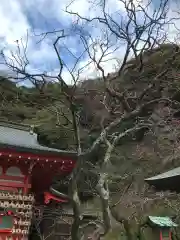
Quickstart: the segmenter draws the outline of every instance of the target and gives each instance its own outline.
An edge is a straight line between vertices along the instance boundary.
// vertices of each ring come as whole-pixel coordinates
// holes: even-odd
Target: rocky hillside
[[[179,144],[180,136],[179,121],[180,115],[178,109],[172,113],[169,107],[160,106],[153,114],[154,119],[163,119],[173,115],[174,121],[161,130],[157,130],[156,134],[144,131],[139,133],[132,139],[125,142],[117,148],[112,157],[112,168],[109,170],[112,176],[111,183],[112,200],[118,200],[123,191],[124,187],[132,181],[131,190],[139,194],[135,201],[142,200],[142,193],[144,186],[143,179],[147,177],[176,166],[180,166],[180,155]],[[65,100],[58,84],[47,84],[43,94],[34,88],[18,87],[7,79],[1,77],[0,82],[0,119],[23,123],[34,124],[39,137],[40,143],[54,147],[64,149],[75,149],[74,136],[70,120],[70,113],[64,103]],[[172,56],[175,51],[176,46],[168,44],[144,53],[142,58],[143,66],[133,59],[129,61],[124,70],[124,74],[109,83],[120,92],[122,92],[128,89],[129,99],[129,104],[133,105],[133,100],[129,97],[135,95],[147,87],[150,81],[158,81],[159,88],[163,88],[163,92],[164,96],[170,96],[172,99],[180,102],[180,56],[177,57],[173,65],[167,60]],[[113,119],[113,115],[109,114],[102,103],[104,95],[104,85],[102,79],[85,81],[79,85],[76,91],[76,103],[80,114],[81,134],[83,146],[85,148],[91,145],[101,129],[100,123],[103,117],[105,124]],[[130,200],[129,205],[125,206],[124,205],[118,206],[122,214],[131,215],[134,208],[137,204]],[[148,100],[155,97],[158,91],[153,91],[147,96]],[[155,76],[166,70],[167,70],[165,75],[159,80]],[[116,102],[109,99],[110,104],[112,108],[116,107]],[[128,195],[124,194],[122,199],[132,199]],[[129,208],[129,214],[125,209]],[[165,211],[159,208],[158,211]],[[154,206],[150,206],[151,211]],[[135,213],[139,214],[138,209]]]
[[[70,119],[67,107],[64,107],[64,98],[62,95],[61,90],[58,84],[53,84],[49,83],[45,88],[43,94],[34,88],[18,87],[7,79],[1,77],[0,82],[0,99],[1,103],[0,112],[0,119],[33,124],[39,126],[37,130],[40,134],[40,141],[45,144],[55,146],[61,148],[70,148],[73,144],[73,142],[66,143],[68,136],[72,136],[71,128],[67,119],[62,116],[61,112]],[[128,62],[125,67],[123,76],[110,82],[111,85],[120,92],[128,91],[129,95],[133,96],[146,88],[150,81],[156,81],[155,76],[168,68],[166,75],[162,77],[158,87],[164,88],[164,96],[170,95],[173,99],[180,100],[179,91],[180,83],[179,79],[180,73],[180,55],[171,67],[170,63],[164,66],[164,62],[170,58],[175,51],[176,46],[167,44],[160,47],[144,53],[143,58],[143,66],[140,72],[139,67],[139,63],[133,59]],[[102,102],[104,95],[104,85],[102,80],[88,80],[80,84],[76,90],[76,101],[80,114],[80,120],[82,135],[86,136],[87,130],[93,139],[93,133],[100,130],[100,121],[103,119],[107,120],[107,123],[112,120],[113,116],[106,111]],[[156,92],[151,92],[148,96],[149,100],[155,97]],[[116,103],[110,99],[110,103],[114,108]],[[128,103],[133,105],[133,101]],[[63,145],[61,140],[61,139],[63,139]],[[60,125],[64,127],[59,127]]]
[[[0,82],[0,99],[1,103],[0,110],[0,119],[36,125],[35,130],[39,135],[39,139],[40,143],[54,147],[64,149],[74,149],[74,136],[72,128],[70,113],[64,103],[65,99],[58,84],[47,84],[42,92],[34,88],[18,87],[7,79],[1,77]],[[127,91],[129,95],[129,104],[133,106],[133,96],[137,94],[148,86],[149,82],[157,81],[155,76],[168,68],[167,73],[159,80],[159,87],[164,89],[163,96],[169,96],[177,101],[180,101],[180,56],[178,56],[172,66],[167,60],[174,54],[176,46],[167,44],[158,48],[145,52],[142,58],[143,63],[141,71],[139,68],[141,66],[133,58],[129,61],[124,70],[124,74],[120,77],[112,80],[109,84],[120,92]],[[96,80],[88,80],[80,84],[76,90],[76,103],[79,110],[82,142],[84,147],[88,147],[98,135],[101,128],[100,123],[103,118],[105,125],[113,119],[113,115],[109,114],[102,103],[104,95],[104,85],[102,79]],[[145,144],[144,132],[139,132],[133,142],[127,144],[127,148],[131,149],[130,145]],[[158,119],[162,116],[167,117],[172,112],[167,108],[160,109],[154,113],[154,117]],[[116,102],[109,98],[109,104],[112,108],[116,108]],[[146,97],[151,100],[156,96],[157,92],[152,92]],[[177,121],[180,116],[177,109],[175,116]],[[150,146],[151,139],[149,141],[146,145]],[[126,144],[124,144],[122,149],[126,149]],[[129,127],[125,125],[123,128]],[[166,65],[163,63],[167,61]],[[128,124],[132,124],[130,121]],[[170,144],[172,144],[172,138]]]

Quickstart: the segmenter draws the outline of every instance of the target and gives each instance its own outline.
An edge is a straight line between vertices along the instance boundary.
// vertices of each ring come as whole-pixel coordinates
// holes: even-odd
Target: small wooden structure
[[[152,230],[154,238],[154,239],[165,240],[171,240],[172,238],[172,228],[177,227],[178,225],[172,221],[169,217],[165,217],[149,216],[149,220],[151,227],[152,225],[153,231]]]

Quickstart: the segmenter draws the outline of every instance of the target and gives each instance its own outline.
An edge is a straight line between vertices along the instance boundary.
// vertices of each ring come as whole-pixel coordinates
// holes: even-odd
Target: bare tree
[[[124,73],[126,69],[133,69],[131,76],[132,81],[136,78],[140,79],[143,75],[142,73],[145,60],[143,57],[144,52],[147,52],[167,40],[166,34],[162,34],[162,29],[173,23],[172,19],[167,19],[168,9],[168,1],[161,1],[159,9],[151,15],[147,10],[151,2],[149,2],[144,7],[140,2],[136,8],[135,4],[131,1],[120,1],[124,6],[127,17],[127,21],[118,21],[106,11],[106,1],[102,0],[101,5],[102,17],[95,17],[91,19],[81,16],[76,12],[69,11],[70,6],[69,4],[66,10],[69,14],[74,15],[88,24],[93,22],[97,22],[105,26],[108,37],[100,42],[87,39],[83,35],[81,38],[88,52],[89,58],[94,62],[104,81],[106,92],[104,100],[105,107],[111,114],[116,115],[115,120],[104,127],[100,135],[88,151],[92,152],[101,142],[105,143],[107,147],[105,151],[104,158],[101,163],[101,167],[104,171],[100,172],[97,187],[97,189],[102,200],[103,212],[103,217],[105,225],[105,233],[111,229],[111,212],[109,204],[109,193],[107,179],[108,175],[107,170],[109,166],[112,153],[119,140],[125,136],[143,128],[152,128],[153,124],[149,118],[147,122],[147,115],[150,116],[156,104],[162,103],[168,103],[170,99],[163,97],[165,87],[162,82],[170,69],[171,65],[179,54],[179,48],[178,46],[170,58],[166,59],[159,70],[154,76],[150,76],[150,80],[144,89],[134,95],[130,88],[128,89],[125,83],[125,79]],[[117,40],[117,47],[119,43],[126,44],[126,51],[120,67],[114,75],[105,76],[105,70],[103,67],[103,61],[106,57],[108,51],[111,44],[110,38],[110,34],[113,34]],[[116,131],[112,133],[112,129],[120,125],[124,122],[130,120],[134,121],[133,127],[120,132]],[[112,109],[108,109],[108,105],[106,102],[107,95],[117,100],[120,105],[116,104],[116,111],[112,113]],[[119,92],[111,87],[114,79],[119,79],[119,83],[120,88],[124,88],[120,84],[124,84],[125,88],[124,91]],[[150,113],[146,115],[145,119],[140,119],[144,110],[149,107],[151,108]],[[130,57],[135,59],[135,63],[134,70],[132,65],[128,66],[127,63]],[[143,23],[139,25],[138,20],[139,14],[143,14]],[[155,95],[145,101],[147,95],[151,94],[154,90]],[[100,57],[95,55],[97,47],[101,53]],[[109,107],[113,107],[111,103]]]

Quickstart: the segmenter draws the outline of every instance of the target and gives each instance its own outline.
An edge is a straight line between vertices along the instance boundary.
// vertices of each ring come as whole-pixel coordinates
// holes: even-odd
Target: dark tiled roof
[[[171,170],[161,174],[154,176],[150,178],[145,179],[145,181],[152,181],[156,180],[165,179],[172,177],[180,176],[180,167],[176,167],[178,168],[175,168]]]
[[[66,156],[72,155],[76,156],[76,153],[71,151],[66,151],[58,149],[52,148],[47,147],[39,144],[37,140],[37,134],[31,132],[31,126],[19,124],[12,123],[6,122],[0,122],[0,145],[7,146],[15,148],[23,148],[31,151],[33,150],[37,152],[48,152],[55,153],[59,155],[68,155]]]
[[[167,191],[176,192],[180,193],[180,187],[179,183],[180,179],[180,167],[179,167],[177,168],[176,168],[158,175],[154,176],[150,178],[145,179],[145,180],[149,185],[153,186],[159,191]]]

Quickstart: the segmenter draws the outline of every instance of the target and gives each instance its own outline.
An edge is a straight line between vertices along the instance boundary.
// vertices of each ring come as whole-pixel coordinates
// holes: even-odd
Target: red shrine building
[[[37,139],[37,135],[33,132],[29,126],[26,126],[12,123],[0,122],[0,239],[8,240],[13,239],[17,240],[20,239],[28,239],[29,230],[31,225],[31,221],[33,214],[33,206],[43,205],[48,204],[52,201],[61,202],[67,202],[67,200],[62,193],[62,198],[59,198],[53,195],[49,190],[54,176],[57,174],[65,177],[71,173],[76,161],[76,156],[75,152],[68,152],[46,147],[39,144]]]

